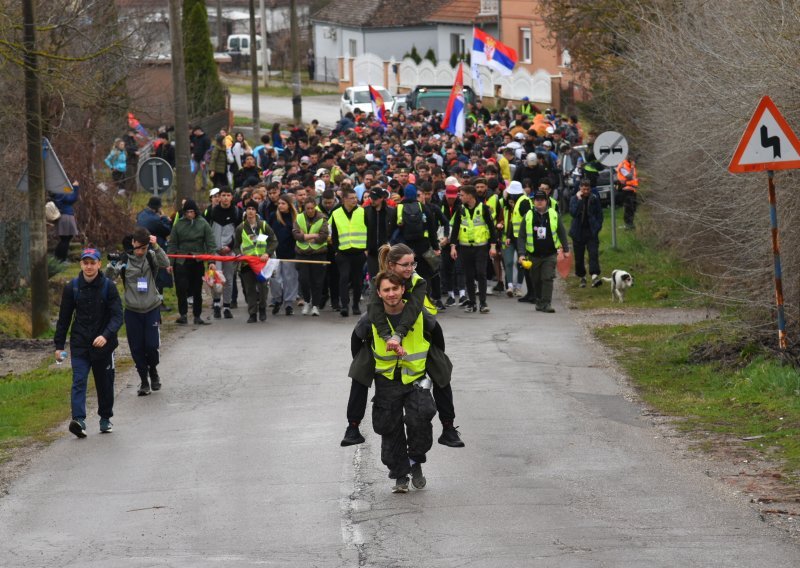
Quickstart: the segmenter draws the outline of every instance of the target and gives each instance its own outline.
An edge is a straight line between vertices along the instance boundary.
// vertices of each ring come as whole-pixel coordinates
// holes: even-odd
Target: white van
[[[249,56],[251,52],[250,47],[250,36],[246,34],[234,34],[227,37],[227,46],[226,51],[229,53],[234,52],[245,56]],[[261,68],[263,55],[262,50],[262,42],[260,36],[256,36],[257,56],[257,65]],[[267,64],[270,65],[271,55],[269,48],[267,52]]]

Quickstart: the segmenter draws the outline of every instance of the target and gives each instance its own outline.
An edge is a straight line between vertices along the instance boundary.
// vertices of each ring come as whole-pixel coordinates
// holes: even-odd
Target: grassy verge
[[[259,86],[259,95],[265,96],[282,97],[293,97],[292,87],[289,85],[276,85],[267,87]],[[301,96],[316,96],[338,94],[338,91],[332,88],[320,87],[311,87],[303,86],[301,89]],[[227,87],[232,94],[251,94],[252,92],[250,85],[234,84],[228,84]]]
[[[234,116],[234,127],[252,127],[253,123],[252,118],[248,117],[238,116]],[[262,120],[260,123],[260,127],[265,133],[269,133],[272,127],[272,123],[267,122]]]

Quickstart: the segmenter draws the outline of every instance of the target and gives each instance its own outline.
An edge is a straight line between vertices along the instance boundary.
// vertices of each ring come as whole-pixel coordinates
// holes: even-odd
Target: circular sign
[[[141,186],[145,189],[152,192],[157,195],[161,191],[166,191],[172,185],[174,174],[172,167],[163,158],[153,157],[145,160],[140,164],[137,178]]]
[[[628,142],[622,134],[614,131],[606,131],[599,135],[595,141],[593,147],[595,157],[603,166],[612,167],[619,165],[627,157],[629,150]]]

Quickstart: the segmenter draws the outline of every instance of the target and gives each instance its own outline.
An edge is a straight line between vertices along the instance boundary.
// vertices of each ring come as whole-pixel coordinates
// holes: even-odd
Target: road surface
[[[340,118],[338,102],[342,98],[338,95],[320,95],[302,97],[302,112],[304,123],[316,118],[324,128],[331,129]],[[293,122],[293,110],[291,98],[283,97],[261,96],[259,100],[259,105],[261,120],[269,122],[281,122],[284,129],[287,123]],[[231,94],[231,108],[236,116],[252,117],[252,96],[248,94]]]
[[[365,422],[366,444],[341,449],[348,392],[349,336],[355,321],[326,310],[321,318],[276,316],[265,324],[247,325],[243,309],[235,310],[235,320],[217,320],[209,327],[180,330],[162,356],[163,391],[139,398],[131,372],[115,406],[114,434],[99,435],[96,415],[87,420],[89,438],[80,441],[67,433],[43,452],[0,502],[0,566],[93,568],[235,566],[342,567],[655,567],[698,566],[786,568],[800,566],[800,550],[787,536],[761,523],[755,511],[674,451],[623,394],[583,329],[558,300],[556,315],[541,314],[510,299],[491,297],[491,315],[468,314],[452,309],[440,316],[455,368],[454,389],[457,420],[467,448],[454,449],[435,444],[425,468],[427,489],[394,495],[379,457],[379,439]]]

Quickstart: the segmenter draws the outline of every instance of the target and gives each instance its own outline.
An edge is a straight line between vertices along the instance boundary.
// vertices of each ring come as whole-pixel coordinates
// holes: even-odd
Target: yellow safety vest
[[[319,233],[321,227],[325,220],[325,218],[320,214],[315,222],[311,226],[309,230],[305,213],[297,216],[296,220],[299,228],[304,234]],[[327,243],[313,243],[305,241],[297,241],[296,245],[298,249],[305,251],[309,250],[314,251],[318,250],[327,246]]]
[[[521,224],[523,220],[523,217],[520,212],[520,207],[523,201],[527,201],[530,205],[530,198],[525,195],[520,195],[516,201],[515,205],[511,219],[512,225],[512,233],[515,239],[518,237]]]
[[[483,204],[479,203],[473,211],[473,216],[469,218],[469,212],[466,206],[463,207],[461,216],[460,231],[458,237],[459,243],[463,246],[481,246],[488,243],[490,236],[490,232],[483,217]]]
[[[260,256],[267,253],[267,240],[259,241],[260,240],[253,241],[247,231],[242,226],[242,240],[241,251],[243,255]],[[262,221],[258,224],[258,235],[266,234],[265,225],[266,227],[266,222]]]
[[[423,307],[432,315],[437,315],[438,311],[434,304],[431,301],[427,293],[424,298]],[[414,289],[416,285],[422,279],[415,271],[411,278],[411,285],[408,289],[409,294]]]
[[[393,352],[386,349],[386,343],[380,336],[376,327],[372,324],[373,340],[373,354],[375,361],[375,372],[390,380],[394,379],[395,371],[399,369],[403,384],[409,384],[423,377],[425,373],[427,355],[430,344],[423,336],[423,315],[421,311],[409,333],[403,339],[401,344],[407,354],[401,359]],[[389,322],[390,328],[395,331]]]
[[[526,215],[525,219],[526,225],[526,250],[529,252],[535,252],[535,246],[533,218],[536,209],[531,209]],[[548,208],[547,211],[549,218],[552,239],[556,249],[561,248],[561,245],[557,230],[559,215],[553,208]]]
[[[499,198],[498,194],[493,194],[487,199],[486,203],[490,210],[491,217],[495,222],[497,219],[497,210],[498,202],[502,206],[503,202],[501,198]]]
[[[332,215],[332,219],[336,226],[338,232],[339,246],[339,250],[345,250],[354,249],[363,250],[367,248],[367,228],[365,222],[364,208],[358,207],[352,212],[352,216],[348,218],[343,207],[335,209]]]

